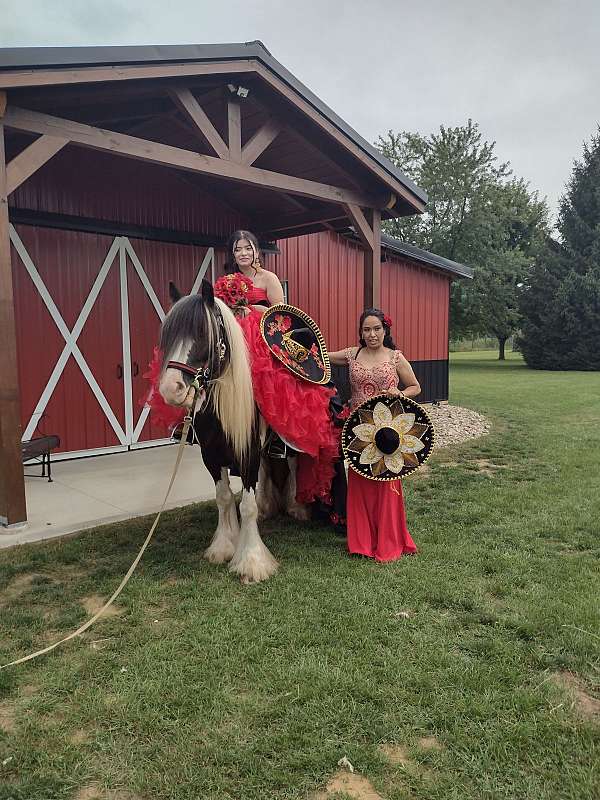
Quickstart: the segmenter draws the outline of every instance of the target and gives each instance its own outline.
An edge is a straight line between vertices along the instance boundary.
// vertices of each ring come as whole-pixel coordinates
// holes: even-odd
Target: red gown
[[[328,500],[335,471],[334,464],[339,456],[339,444],[338,435],[330,414],[329,402],[335,390],[299,379],[271,354],[260,332],[261,311],[253,309],[249,315],[239,319],[249,349],[252,365],[252,375],[255,398],[261,414],[269,426],[287,442],[302,452],[298,455],[297,478],[297,500],[301,503],[308,503],[318,499]],[[248,297],[250,304],[269,303],[266,292],[253,286]]]
[[[382,561],[396,560],[405,554],[417,553],[417,549],[411,537],[407,526],[401,480],[382,482],[367,479],[349,468],[348,473],[347,526],[348,548],[351,553],[360,554]],[[388,362],[369,368],[355,359],[352,349],[348,349],[346,353],[349,369],[352,392],[351,404],[352,410],[369,398],[398,386],[395,353]]]
[[[328,501],[335,472],[334,464],[339,457],[339,438],[329,410],[329,402],[335,390],[299,379],[271,354],[260,332],[261,311],[253,309],[248,316],[238,319],[246,340],[250,356],[253,386],[256,402],[262,416],[268,425],[287,442],[302,452],[298,455],[296,500],[301,503],[309,503],[318,500]],[[154,423],[171,429],[183,419],[185,411],[167,405],[157,390],[160,372],[160,352],[156,347],[153,360],[145,376],[151,381],[151,388],[146,402],[151,406]],[[252,287],[248,300],[252,304],[269,303],[265,290]]]

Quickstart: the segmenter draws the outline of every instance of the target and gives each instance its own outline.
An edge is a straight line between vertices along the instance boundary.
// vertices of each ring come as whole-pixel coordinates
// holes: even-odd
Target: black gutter
[[[382,248],[396,254],[403,255],[423,262],[430,265],[451,273],[460,277],[472,279],[474,274],[474,270],[464,265],[437,255],[404,242],[386,234],[381,234],[381,241]]]

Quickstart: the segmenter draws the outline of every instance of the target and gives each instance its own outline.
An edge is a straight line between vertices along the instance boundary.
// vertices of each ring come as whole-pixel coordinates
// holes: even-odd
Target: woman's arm
[[[334,352],[328,352],[330,363],[336,366],[341,366],[346,365],[347,361],[347,349]],[[354,355],[357,348],[350,348],[351,352],[351,355]]]
[[[403,387],[402,392],[406,397],[413,398],[417,396],[421,393],[421,388],[419,383],[410,364],[401,352],[396,351],[395,360],[396,369],[400,383]],[[392,391],[393,394],[400,393],[400,390]]]
[[[282,303],[285,301],[283,287],[277,275],[269,271],[265,271],[267,280],[266,291],[270,305],[274,305]]]

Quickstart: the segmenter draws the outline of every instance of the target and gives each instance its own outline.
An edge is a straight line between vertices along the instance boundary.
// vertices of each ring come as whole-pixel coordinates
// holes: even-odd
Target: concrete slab
[[[94,457],[54,462],[52,466],[53,482],[49,483],[43,478],[26,478],[28,522],[25,528],[12,532],[0,527],[0,548],[4,548],[61,536],[107,523],[158,512],[166,492],[177,454],[177,444]],[[214,482],[203,464],[199,447],[186,447],[179,472],[166,508],[180,507],[199,501],[213,499],[215,495]],[[235,492],[241,489],[241,480],[234,478],[231,485]]]

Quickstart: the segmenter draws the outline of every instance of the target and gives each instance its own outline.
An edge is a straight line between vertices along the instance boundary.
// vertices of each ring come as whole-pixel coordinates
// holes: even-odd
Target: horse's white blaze
[[[204,557],[211,563],[220,564],[230,560],[235,552],[239,537],[239,528],[235,503],[235,499],[230,487],[228,469],[221,468],[221,478],[216,484],[216,501],[219,515],[217,528],[210,545],[204,553]]]
[[[229,564],[229,569],[240,576],[244,583],[258,582],[267,579],[277,571],[278,564],[260,537],[257,524],[257,518],[258,512],[254,490],[248,491],[244,490],[240,506],[241,520],[241,526],[239,542],[234,555]]]
[[[159,393],[167,404],[180,406],[186,403],[189,408],[193,402],[192,392],[189,392],[189,388],[183,379],[183,375],[180,369],[172,368],[165,368],[162,373],[159,384]],[[168,356],[165,363],[172,360],[185,363],[190,349],[192,345],[192,341],[182,341]]]

